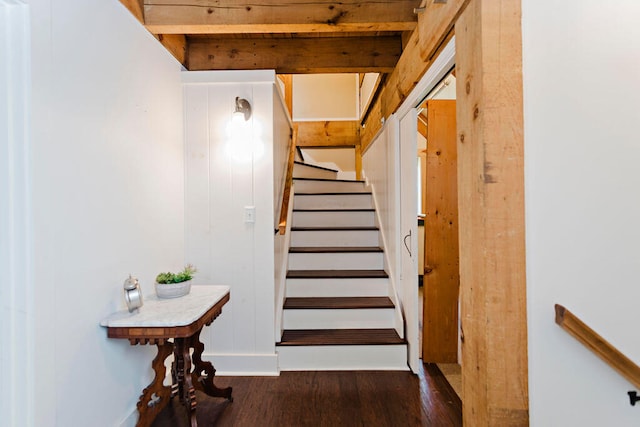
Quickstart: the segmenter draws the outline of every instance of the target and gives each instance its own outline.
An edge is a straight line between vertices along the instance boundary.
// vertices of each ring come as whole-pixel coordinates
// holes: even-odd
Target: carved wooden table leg
[[[216,370],[210,362],[206,362],[202,360],[202,354],[204,350],[204,345],[199,339],[200,331],[199,331],[189,338],[190,342],[190,345],[194,350],[192,359],[195,366],[191,374],[193,382],[197,389],[202,391],[208,395],[214,397],[224,397],[231,401],[233,400],[232,395],[232,388],[228,387],[223,389],[216,387],[213,382]]]
[[[174,360],[172,363],[172,396],[177,396],[181,399],[183,392],[185,371],[184,373],[184,358],[183,353],[180,349],[176,347],[174,353]],[[176,344],[179,342],[176,338]]]
[[[152,367],[155,372],[155,376],[152,382],[148,387],[144,389],[137,404],[137,408],[139,413],[139,418],[136,427],[146,427],[150,426],[155,418],[170,401],[171,393],[171,387],[163,386],[166,370],[164,361],[173,351],[174,347],[173,343],[166,341],[160,341],[156,343],[158,349],[158,353],[152,363]]]
[[[191,427],[197,427],[196,412],[197,403],[195,393],[195,388],[192,381],[191,370],[191,362],[189,338],[176,338],[175,342],[176,346],[175,352],[178,363],[178,372],[182,374],[180,378],[182,378],[179,397],[186,409],[190,419],[190,423]]]
[[[139,312],[133,313],[117,312],[102,321],[101,325],[107,327],[107,337],[112,338],[127,338],[132,345],[141,344],[157,345],[158,353],[152,363],[155,374],[154,380],[142,393],[137,404],[139,415],[137,426],[149,427],[157,416],[175,396],[186,407],[192,427],[197,427],[196,412],[196,388],[214,397],[225,397],[231,400],[231,388],[219,389],[213,385],[215,370],[211,363],[201,361],[204,346],[198,339],[203,327],[209,325],[220,315],[222,308],[229,300],[229,288],[225,286],[195,286],[189,295],[174,305],[152,298],[144,308],[144,315]],[[164,386],[165,372],[165,360],[172,352],[175,358],[171,367],[172,386]],[[167,308],[173,321],[166,324]],[[195,366],[194,370],[191,353],[194,348]]]

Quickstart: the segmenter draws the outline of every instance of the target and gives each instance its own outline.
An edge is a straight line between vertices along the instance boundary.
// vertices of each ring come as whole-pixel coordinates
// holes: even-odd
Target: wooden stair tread
[[[290,231],[376,231],[380,229],[375,226],[316,226],[314,227],[292,227]]]
[[[281,342],[276,344],[279,346],[297,346],[320,345],[399,345],[406,344],[406,341],[399,336],[395,329],[321,329],[317,330],[284,330]]]
[[[284,308],[287,309],[358,309],[381,308],[394,308],[394,305],[390,298],[386,297],[290,297],[285,299]]]
[[[362,253],[383,252],[383,249],[379,247],[290,247],[289,252],[292,253]]]
[[[317,178],[297,177],[292,178],[295,180],[314,181],[321,181],[336,182],[357,183],[363,183],[366,181],[362,180],[349,180],[339,179],[321,178]]]
[[[308,279],[319,278],[317,279],[326,278],[346,279],[351,278],[388,278],[388,274],[383,270],[289,270],[287,273],[287,278],[300,278]]]

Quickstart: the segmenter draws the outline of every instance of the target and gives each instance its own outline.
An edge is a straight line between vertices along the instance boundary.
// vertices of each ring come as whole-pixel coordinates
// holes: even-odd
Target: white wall
[[[363,175],[366,182],[371,188],[376,205],[377,215],[380,221],[380,227],[387,253],[391,258],[388,266],[389,272],[395,274],[398,269],[397,259],[395,255],[397,246],[399,223],[398,211],[399,205],[399,190],[396,175],[398,167],[397,133],[398,129],[396,119],[392,117],[383,127],[379,134],[373,141],[363,155],[362,163],[363,167]]]
[[[640,145],[638,141],[640,74],[640,3],[635,0],[624,0],[603,6],[599,1],[544,2],[523,0],[523,18],[527,257],[531,422],[532,426],[637,426],[640,422],[639,408],[630,406],[626,392],[635,388],[554,324],[554,303],[562,303],[639,365],[640,343],[636,326],[640,295],[640,197]]]
[[[122,283],[130,272],[139,277],[144,294],[153,292],[152,281],[159,271],[182,267],[184,260],[182,96],[180,81],[180,65],[150,36],[118,1],[33,0],[29,2],[31,13],[32,60],[31,201],[33,208],[33,258],[35,326],[35,419],[34,426],[71,426],[88,419],[95,425],[118,425],[134,412],[139,393],[151,380],[150,362],[156,351],[151,347],[130,346],[126,340],[108,340],[99,320],[123,306]]]
[[[338,170],[337,179],[355,180],[355,148],[322,148],[318,149],[308,148],[303,148],[303,153],[305,162],[335,170]]]
[[[279,90],[282,80],[276,79],[278,84],[274,87],[273,110],[274,138],[273,160],[274,186],[274,230],[278,230],[286,175],[292,130],[291,121],[288,110],[284,102],[283,91]],[[275,316],[274,335],[274,342],[279,342],[282,334],[282,307],[284,303],[285,293],[286,274],[288,269],[288,253],[290,242],[291,215],[293,207],[292,198],[293,192],[292,190],[289,202],[287,229],[284,235],[277,233],[274,237],[274,276],[275,280],[274,307]]]
[[[0,285],[0,340],[0,413],[6,426],[33,424],[33,413],[29,411],[33,406],[33,347],[30,342],[34,330],[32,297],[33,289],[30,264],[31,254],[31,215],[29,191],[29,122],[30,76],[29,9],[25,4],[13,1],[0,0],[0,269],[3,273],[3,279]]]
[[[433,92],[429,94],[428,99],[443,100],[456,100],[456,78],[453,74],[449,74],[441,83],[441,84],[436,87]]]
[[[369,146],[367,150],[363,155],[363,175],[367,185],[371,186],[382,241],[385,252],[385,269],[389,274],[392,292],[390,296],[396,303],[396,307],[400,306],[397,300],[396,286],[399,286],[400,264],[400,199],[399,150],[399,126],[397,117],[394,115],[389,118],[378,135]],[[400,324],[396,326],[402,337],[404,333],[400,319],[396,318]]]
[[[371,101],[371,99],[377,86],[376,85],[380,77],[380,73],[366,73],[363,79],[359,89],[359,114],[361,120],[366,111],[366,110]]]
[[[357,120],[359,116],[359,83],[358,74],[302,74],[293,76],[292,87],[293,119],[297,121],[330,120]]]
[[[231,299],[212,327],[204,331],[205,357],[212,360],[219,373],[234,374],[277,374],[274,333],[274,223],[274,134],[281,136],[281,129],[274,130],[275,73],[271,71],[249,72],[184,72],[186,142],[187,146],[186,175],[186,258],[200,269],[199,282],[228,285],[231,289]],[[237,96],[250,100],[253,112],[250,123],[256,141],[262,142],[263,154],[250,156],[244,162],[235,160],[227,152],[227,125],[231,118]],[[245,223],[244,214],[246,206],[255,206],[255,223]],[[288,126],[288,122],[279,120],[279,126]]]

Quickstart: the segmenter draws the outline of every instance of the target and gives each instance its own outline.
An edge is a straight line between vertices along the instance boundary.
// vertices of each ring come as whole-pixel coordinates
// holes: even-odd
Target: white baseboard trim
[[[138,418],[138,413],[137,408],[134,407],[133,411],[120,422],[119,427],[133,427],[136,425]]]
[[[278,359],[278,354],[219,354],[205,353],[202,357],[203,360],[211,362],[216,370],[216,375],[225,376],[279,376]]]

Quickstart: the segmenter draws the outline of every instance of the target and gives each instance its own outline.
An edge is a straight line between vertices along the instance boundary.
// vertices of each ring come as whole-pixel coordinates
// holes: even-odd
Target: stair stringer
[[[286,278],[288,270],[289,258],[289,252],[291,241],[291,229],[293,221],[293,201],[295,193],[295,184],[292,184],[288,208],[286,229],[283,238],[283,255],[279,274],[276,278],[275,318],[274,332],[275,336],[275,343],[280,342],[284,328],[283,325],[283,308],[286,295]]]
[[[404,334],[405,325],[402,304],[398,294],[396,285],[399,281],[393,268],[389,258],[390,254],[387,235],[386,237],[384,228],[379,217],[380,207],[376,195],[375,186],[369,183],[365,176],[365,185],[371,189],[372,200],[374,208],[375,222],[379,229],[380,245],[383,249],[384,263],[384,268],[389,277],[389,297],[395,305],[394,316],[394,326],[400,337],[405,339],[405,332]]]

